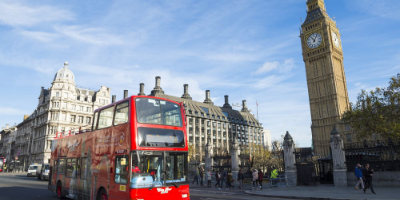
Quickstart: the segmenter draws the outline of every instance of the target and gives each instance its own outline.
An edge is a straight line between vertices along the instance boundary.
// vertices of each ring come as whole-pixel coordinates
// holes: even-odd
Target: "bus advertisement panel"
[[[144,96],[132,96],[99,109],[95,110],[91,131],[68,136],[60,135],[53,142],[51,150],[51,156],[49,180],[49,190],[56,193],[59,198],[67,197],[73,199],[103,200],[114,199],[145,200],[158,199],[182,199],[189,200],[188,167],[188,147],[186,138],[186,125],[183,104],[156,97]]]

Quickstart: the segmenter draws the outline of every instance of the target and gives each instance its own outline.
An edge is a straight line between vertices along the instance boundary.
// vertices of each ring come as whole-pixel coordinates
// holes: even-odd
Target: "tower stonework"
[[[310,106],[311,117],[312,121],[311,127],[312,135],[312,143],[315,155],[325,156],[329,156],[330,136],[330,131],[335,124],[341,133],[346,133],[345,126],[341,121],[341,115],[350,108],[343,62],[343,53],[341,43],[339,30],[335,22],[328,15],[326,11],[325,5],[323,0],[307,0],[307,17],[301,27],[301,31],[300,36],[302,45],[303,59],[305,64]]]

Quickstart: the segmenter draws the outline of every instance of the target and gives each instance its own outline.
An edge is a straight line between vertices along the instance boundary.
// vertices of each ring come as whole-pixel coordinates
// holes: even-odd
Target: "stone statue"
[[[336,126],[334,126],[332,131],[331,132],[331,136],[330,143],[332,155],[333,167],[333,173],[334,185],[340,187],[347,187],[347,168],[345,162],[346,161],[345,156],[343,141],[340,135],[340,133],[336,128]]]
[[[288,131],[287,131],[285,136],[284,139],[283,145],[284,151],[285,173],[285,177],[287,186],[296,186],[297,184],[297,169],[295,163],[295,147],[292,136],[290,135]]]

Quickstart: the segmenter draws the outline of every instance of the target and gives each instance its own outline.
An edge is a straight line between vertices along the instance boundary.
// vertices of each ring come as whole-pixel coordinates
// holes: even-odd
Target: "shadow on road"
[[[57,199],[56,195],[53,193],[47,190],[47,188],[40,188],[34,187],[36,188],[28,187],[20,187],[17,186],[13,187],[1,187],[0,190],[0,200],[36,200],[53,199]]]

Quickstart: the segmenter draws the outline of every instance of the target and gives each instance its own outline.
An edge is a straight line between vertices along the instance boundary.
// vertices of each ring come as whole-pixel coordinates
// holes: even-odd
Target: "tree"
[[[260,168],[262,168],[265,173],[265,169],[270,163],[271,156],[270,152],[261,145],[255,145],[254,148],[254,153],[253,158],[254,162],[253,163],[253,167]]]
[[[400,111],[399,107],[400,93],[400,74],[396,74],[398,75],[391,78],[390,77],[389,86],[385,88],[377,88],[369,92],[362,90],[358,96],[356,104],[351,104],[351,109],[343,114],[342,119],[345,123],[350,124],[359,139],[366,139],[370,137],[374,134],[378,134],[384,138],[391,138],[396,140],[400,140]]]

